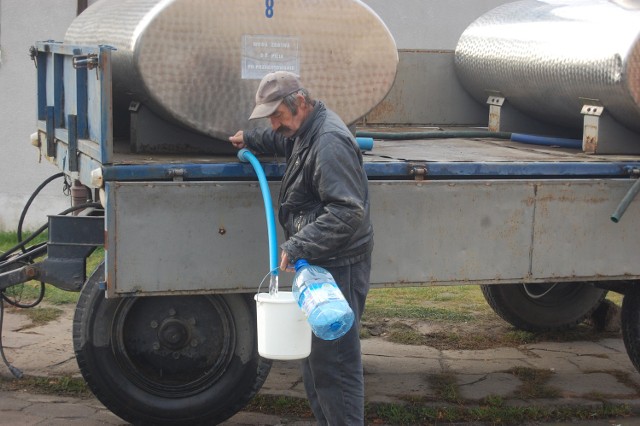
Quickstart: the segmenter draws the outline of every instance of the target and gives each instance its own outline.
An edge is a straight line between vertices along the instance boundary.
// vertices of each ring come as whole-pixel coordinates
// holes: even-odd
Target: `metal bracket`
[[[578,130],[564,128],[543,122],[529,115],[526,115],[515,108],[506,98],[503,94],[497,91],[487,90],[488,97],[486,102],[489,106],[489,113],[488,130],[492,132],[502,132],[525,133],[540,135],[548,135],[556,137],[573,138],[578,138],[580,134]]]
[[[591,154],[640,154],[640,145],[638,142],[640,135],[627,128],[618,122],[609,114],[604,106],[598,100],[582,98],[583,106],[580,113],[583,115],[583,152]]]
[[[86,258],[92,253],[95,248],[104,244],[104,218],[100,216],[49,216],[49,241],[47,245],[47,258],[39,264],[38,279],[65,290],[78,291],[86,280]]]
[[[497,132],[500,131],[501,117],[501,109],[504,104],[505,100],[504,96],[498,95],[493,95],[488,98],[486,102],[489,106],[489,118],[488,127],[489,131]]]
[[[36,47],[35,46],[31,46],[29,49],[29,55],[31,59],[34,63],[34,65],[36,69],[38,68],[38,64],[37,60],[38,52]]]
[[[99,66],[98,54],[88,54],[86,55],[77,55],[73,56],[72,61],[72,65],[74,69],[85,68],[91,70]]]
[[[55,112],[54,107],[46,107],[46,130],[47,134],[46,137],[47,143],[46,156],[56,158],[55,129],[55,118],[54,114]]]
[[[128,109],[131,112],[138,112],[141,106],[141,103],[137,101],[131,101],[129,106]]]
[[[415,166],[417,167],[413,167],[410,171],[410,174],[413,175],[415,180],[421,181],[425,180],[425,178],[428,174],[428,169],[424,166]]]
[[[70,172],[76,172],[79,170],[78,165],[78,143],[77,120],[77,116],[70,114],[68,117],[68,159],[69,163],[68,166]]]
[[[172,168],[167,171],[167,175],[175,181],[183,181],[187,174],[187,173],[186,169],[182,168]]]

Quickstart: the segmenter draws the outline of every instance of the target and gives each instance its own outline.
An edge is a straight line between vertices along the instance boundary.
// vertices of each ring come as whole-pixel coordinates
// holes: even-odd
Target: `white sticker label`
[[[300,74],[299,65],[299,41],[297,37],[283,36],[273,36],[243,35],[242,63],[242,79],[262,79],[266,74],[276,71],[287,71]]]

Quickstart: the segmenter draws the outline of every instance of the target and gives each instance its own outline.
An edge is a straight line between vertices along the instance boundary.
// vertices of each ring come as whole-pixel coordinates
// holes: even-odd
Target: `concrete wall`
[[[30,195],[43,180],[58,170],[45,161],[38,165],[38,152],[30,143],[30,134],[35,131],[36,92],[35,88],[36,76],[34,64],[29,57],[29,48],[35,41],[51,39],[61,40],[71,20],[76,16],[77,0],[0,0],[0,43],[1,49],[0,78],[0,231],[10,231],[15,230],[22,210]],[[46,214],[56,213],[69,206],[69,201],[62,193],[62,179],[53,182],[41,194],[34,203],[26,219],[26,229],[34,229],[47,222]]]

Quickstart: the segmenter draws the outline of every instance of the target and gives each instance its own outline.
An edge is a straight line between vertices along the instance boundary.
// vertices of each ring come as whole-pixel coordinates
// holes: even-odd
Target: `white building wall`
[[[29,56],[29,47],[36,41],[52,39],[62,40],[67,27],[75,16],[77,8],[77,0],[0,0],[0,47],[1,51],[0,74],[0,231],[15,231],[22,210],[30,195],[43,180],[57,172],[57,169],[44,160],[39,165],[37,149],[30,144],[30,134],[35,131],[36,121],[36,74],[34,65]],[[68,207],[70,202],[62,193],[62,179],[58,179],[50,184],[38,197],[30,209],[25,222],[25,229],[34,229],[46,223],[46,215],[57,213]]]

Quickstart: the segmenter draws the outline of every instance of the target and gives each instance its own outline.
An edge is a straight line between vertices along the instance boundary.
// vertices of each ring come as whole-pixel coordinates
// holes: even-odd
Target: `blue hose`
[[[269,243],[269,249],[270,269],[272,276],[278,276],[278,253],[277,236],[275,226],[275,219],[273,209],[271,202],[271,197],[265,173],[258,159],[248,149],[244,148],[237,152],[238,159],[242,162],[249,162],[254,169],[257,175],[263,199],[266,217]],[[356,140],[361,150],[371,150],[373,147],[373,138],[359,137]],[[270,293],[272,289],[270,286]]]
[[[496,132],[477,130],[441,131],[437,131],[415,132],[378,132],[356,131],[357,139],[374,138],[386,140],[403,140],[426,139],[472,138],[488,138],[509,139],[515,142],[547,146],[554,146],[566,148],[582,149],[582,139],[572,139],[541,136],[507,132]]]
[[[356,141],[361,151],[371,151],[373,147],[374,142],[373,138],[369,137],[356,137]]]
[[[269,242],[270,265],[270,269],[272,276],[278,276],[278,253],[277,238],[275,226],[275,220],[269,187],[267,181],[263,168],[257,158],[247,149],[240,149],[237,155],[240,162],[249,162],[253,167],[257,175],[261,190],[265,209]]]

